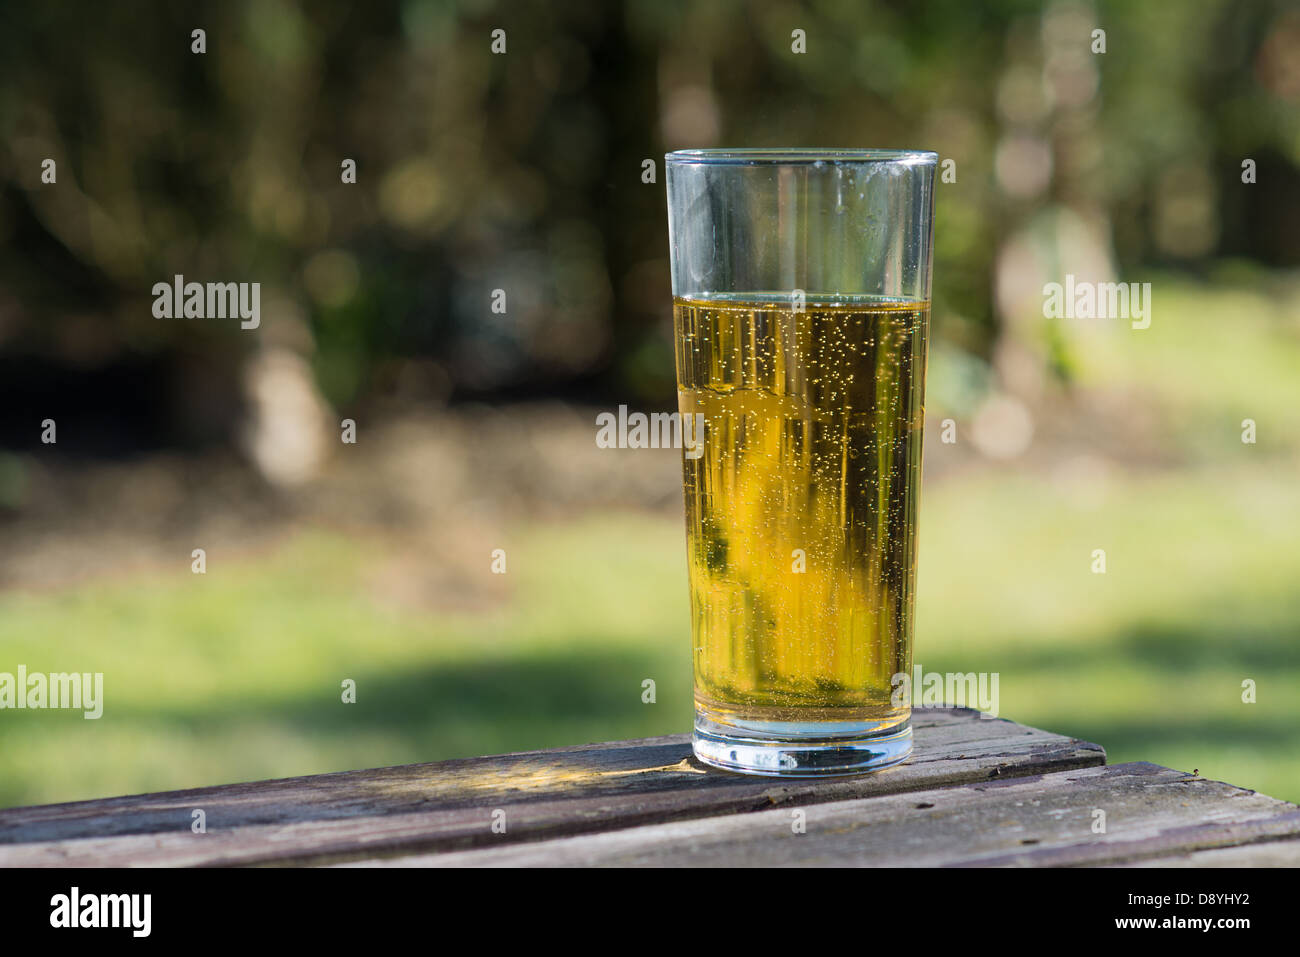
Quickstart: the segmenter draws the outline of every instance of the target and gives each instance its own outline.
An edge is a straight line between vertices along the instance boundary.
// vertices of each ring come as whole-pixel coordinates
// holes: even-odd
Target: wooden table
[[[1300,807],[1248,790],[1147,763],[1107,765],[1101,746],[961,709],[925,709],[914,712],[915,756],[897,768],[865,776],[817,780],[750,777],[705,768],[694,761],[684,735],[0,811],[0,866],[166,866],[295,864],[478,866],[589,865],[819,865],[956,866],[1141,865],[1145,866],[1300,865]],[[205,832],[195,834],[196,809],[203,812]]]

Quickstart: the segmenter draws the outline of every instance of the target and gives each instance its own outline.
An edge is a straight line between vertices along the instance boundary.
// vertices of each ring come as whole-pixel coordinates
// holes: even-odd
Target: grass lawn
[[[103,671],[105,715],[93,722],[74,712],[0,711],[0,807],[686,731],[690,724],[689,647],[683,532],[679,517],[606,512],[559,524],[533,523],[513,529],[504,599],[484,612],[446,611],[383,601],[373,590],[374,571],[387,559],[385,542],[323,531],[301,533],[268,553],[208,557],[208,573],[142,571],[43,593],[0,593],[0,671]],[[1300,418],[1300,335],[1242,296],[1172,289],[1163,296],[1152,326],[1123,346],[1104,336],[1080,344],[1083,380],[1142,386],[1192,449],[1187,468],[1094,475],[1084,486],[1009,469],[927,484],[922,501],[916,659],[927,671],[999,672],[1001,715],[1103,744],[1113,761],[1148,760],[1300,801],[1300,483],[1294,455]],[[1260,444],[1242,446],[1236,424],[1247,415],[1259,421]],[[446,556],[489,575],[487,547],[479,554]],[[341,703],[341,682],[356,680],[357,703]],[[1106,574],[1092,573],[1092,551],[1106,550]],[[657,702],[642,703],[642,681],[656,681]],[[1257,702],[1242,703],[1242,682],[1256,682]]]
[[[196,574],[153,575],[45,595],[0,597],[0,661],[39,670],[85,669],[105,673],[105,711],[97,722],[71,712],[7,711],[0,725],[0,805],[14,805],[685,731],[690,713],[688,622],[681,524],[647,515],[609,514],[561,525],[530,527],[510,550],[510,595],[502,610],[453,617],[378,604],[360,583],[381,545],[325,534],[304,535],[269,555]],[[1299,551],[1291,547],[1300,517],[1295,488],[1243,476],[1216,474],[1118,483],[1105,500],[1074,507],[1040,482],[1000,477],[930,489],[923,512],[916,660],[928,671],[998,671],[1003,716],[1101,742],[1115,761],[1148,759],[1293,799],[1300,798],[1300,758]],[[1107,548],[1107,574],[1091,573],[1091,550]],[[1226,486],[1243,492],[1215,511],[1205,508]],[[357,703],[341,703],[344,678],[357,681]],[[1241,703],[1241,684],[1257,681],[1257,703]],[[656,704],[641,702],[645,678],[656,680]]]

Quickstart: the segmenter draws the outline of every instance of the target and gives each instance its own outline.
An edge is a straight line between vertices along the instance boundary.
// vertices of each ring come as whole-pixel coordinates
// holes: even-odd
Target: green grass
[[[1070,321],[1068,335],[1074,345],[1079,380],[1088,387],[1128,391],[1135,416],[1154,411],[1166,439],[1200,460],[1217,461],[1236,458],[1241,451],[1242,419],[1252,418],[1257,424],[1256,443],[1248,448],[1257,455],[1294,455],[1300,444],[1300,316],[1295,302],[1276,301],[1248,288],[1214,288],[1156,276],[1153,285],[1151,326],[1137,331],[1122,321]]]
[[[933,671],[998,671],[1001,711],[1008,718],[1101,742],[1113,762],[1145,760],[1191,770],[1294,800],[1300,793],[1300,591],[1300,551],[1293,546],[1300,523],[1300,498],[1292,481],[1240,471],[1130,479],[1116,484],[1103,499],[1081,506],[1043,482],[1004,475],[936,491],[923,504],[916,655],[918,662]],[[1096,547],[1106,550],[1106,574],[1093,574],[1091,554]],[[1256,682],[1257,703],[1242,703],[1242,681]]]
[[[0,807],[569,744],[688,730],[690,670],[684,540],[680,519],[610,512],[515,528],[501,602],[481,613],[396,605],[373,591],[375,573],[391,558],[384,542],[322,531],[302,534],[268,553],[208,556],[209,572],[145,570],[40,594],[0,593],[0,670],[103,671],[106,712],[97,722],[66,711],[0,711]],[[1189,455],[1186,467],[1136,473],[1119,468],[1075,482],[1014,470],[980,472],[926,486],[922,502],[916,661],[929,671],[998,672],[1001,715],[1103,744],[1113,761],[1149,760],[1300,801],[1300,484],[1294,450],[1300,440],[1300,336],[1259,297],[1163,285],[1151,330],[1081,336],[1076,344],[1083,380],[1131,391],[1159,415]],[[1238,422],[1248,415],[1260,423],[1259,445],[1241,445]],[[487,546],[482,553],[444,556],[488,576]],[[340,683],[357,681],[358,703],[342,704]],[[1107,573],[1092,573],[1092,551],[1106,550]],[[642,703],[642,681],[656,680],[657,703]],[[1245,679],[1257,682],[1257,703],[1241,701]]]
[[[66,712],[6,712],[0,725],[0,801],[7,806],[682,731],[689,726],[689,660],[683,543],[679,521],[610,513],[563,525],[533,525],[510,552],[510,594],[503,611],[455,616],[383,606],[361,585],[381,546],[325,534],[306,535],[268,556],[210,568],[208,575],[146,575],[43,596],[0,598],[5,669],[104,671],[106,712],[97,722]],[[1295,799],[1300,792],[1300,657],[1298,650],[1300,551],[1290,547],[1300,523],[1300,500],[1286,482],[1216,472],[1118,483],[1104,500],[1073,506],[1040,481],[1003,475],[928,489],[923,510],[916,659],[928,671],[998,671],[1003,716],[1103,743],[1114,761],[1148,759]],[[357,680],[357,704],[341,703],[342,679]],[[1091,551],[1106,548],[1107,574],[1091,572]],[[1241,681],[1258,683],[1258,703],[1241,703]],[[657,703],[640,700],[645,678],[656,680]]]
[[[11,711],[0,713],[0,806],[417,761],[681,730],[689,721],[689,650],[684,633],[681,525],[624,517],[597,524],[531,529],[509,553],[511,595],[504,610],[471,617],[420,609],[395,610],[369,593],[366,572],[383,557],[382,545],[323,533],[305,535],[270,555],[222,564],[210,555],[208,574],[150,574],[46,595],[0,597],[0,669],[104,672],[104,717],[86,721],[79,712]],[[341,685],[346,677],[357,681],[357,703],[343,704]],[[656,703],[642,703],[642,680],[656,680]],[[463,558],[489,572],[484,555]]]

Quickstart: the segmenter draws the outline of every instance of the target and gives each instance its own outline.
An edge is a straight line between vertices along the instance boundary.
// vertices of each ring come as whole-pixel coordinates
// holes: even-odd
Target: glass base
[[[730,771],[773,776],[808,777],[859,774],[883,769],[901,763],[910,755],[912,748],[910,718],[883,728],[878,724],[859,722],[722,722],[697,709],[692,744],[695,756],[703,763]]]

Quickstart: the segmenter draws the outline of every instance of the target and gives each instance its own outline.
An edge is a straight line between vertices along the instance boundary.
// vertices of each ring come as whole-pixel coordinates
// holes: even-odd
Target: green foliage
[[[11,346],[68,359],[78,313],[99,316],[101,359],[132,349],[170,350],[199,335],[192,324],[152,321],[144,291],[174,273],[257,280],[285,303],[268,326],[305,317],[324,391],[347,405],[382,387],[373,369],[396,360],[435,358],[463,389],[554,388],[596,376],[621,396],[664,399],[670,383],[645,371],[646,336],[669,337],[663,183],[642,184],[640,163],[669,149],[714,145],[932,148],[956,163],[957,181],[938,188],[935,333],[956,348],[987,357],[1005,319],[995,306],[993,270],[1007,241],[1044,214],[1067,209],[1097,219],[1125,277],[1152,262],[1194,264],[1223,253],[1292,262],[1296,191],[1278,191],[1300,168],[1300,113],[1285,59],[1298,30],[1282,2],[1104,3],[777,3],[467,3],[415,0],[393,5],[249,1],[181,7],[5,9],[0,15],[0,141],[8,145],[0,203],[0,286],[25,306],[5,321]],[[309,266],[320,253],[351,256],[362,280],[346,288],[322,288]],[[1014,145],[1036,149],[1051,177],[1023,195]],[[1247,155],[1263,162],[1273,201],[1240,190],[1239,164]],[[491,289],[507,288],[514,304],[509,323],[493,323],[486,309]],[[48,155],[61,164],[58,189],[40,187],[39,161]],[[209,347],[240,354],[251,342],[231,332]],[[208,31],[208,53],[191,54],[189,34],[197,24]],[[490,30],[507,30],[508,53],[490,53]],[[1092,28],[1107,29],[1107,52],[1090,53]],[[339,182],[343,158],[357,161],[356,185]],[[1070,357],[1051,352],[1042,359],[1068,375]],[[806,32],[807,53],[791,52],[792,29]]]

